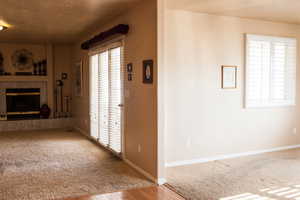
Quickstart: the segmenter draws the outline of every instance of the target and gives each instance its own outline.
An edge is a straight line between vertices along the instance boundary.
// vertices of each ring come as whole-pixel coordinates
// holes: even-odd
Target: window
[[[246,38],[246,99],[245,101],[246,107],[261,107],[284,106],[295,105],[296,66],[297,60],[297,43],[296,39],[290,38],[274,37],[255,35],[250,35],[248,34]]]

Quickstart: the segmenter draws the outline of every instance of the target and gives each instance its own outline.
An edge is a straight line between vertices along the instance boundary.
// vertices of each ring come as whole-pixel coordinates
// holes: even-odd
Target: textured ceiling
[[[300,0],[168,0],[167,6],[172,9],[181,9],[218,15],[231,16],[241,17],[245,18],[265,20],[269,21],[289,23],[296,24],[300,24]]]
[[[51,42],[70,43],[74,41],[85,32],[89,30],[97,24],[101,25],[111,18],[120,14],[136,4],[139,0],[0,0],[0,23],[9,26],[9,29],[3,32],[0,32],[0,42]]]

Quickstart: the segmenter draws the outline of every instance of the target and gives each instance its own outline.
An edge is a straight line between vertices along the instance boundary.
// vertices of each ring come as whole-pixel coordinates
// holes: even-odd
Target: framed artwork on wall
[[[222,89],[236,89],[237,87],[237,66],[222,66]]]
[[[127,64],[127,69],[128,81],[132,81],[133,79],[133,65],[134,64],[131,63]]]
[[[75,63],[75,96],[80,97],[83,95],[83,90],[82,92],[83,88],[83,65],[82,61]]]
[[[32,52],[26,49],[19,49],[21,50],[16,50],[13,54],[11,58],[12,65],[18,70],[22,71],[26,70],[25,71],[30,69],[33,68],[34,59],[33,59],[34,57]]]
[[[134,64],[131,63],[127,64],[127,71],[128,73],[132,73],[133,71],[133,65]]]
[[[143,62],[143,83],[146,84],[152,84],[153,82],[153,60],[146,60],[144,61]]]

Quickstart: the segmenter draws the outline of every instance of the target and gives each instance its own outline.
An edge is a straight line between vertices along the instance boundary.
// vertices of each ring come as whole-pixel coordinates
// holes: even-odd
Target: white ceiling
[[[289,23],[296,24],[300,24],[300,0],[167,0],[167,6],[172,9],[180,9],[211,14],[217,15],[232,16],[240,17],[245,18],[265,20],[269,21]]]
[[[111,18],[120,14],[136,4],[139,0],[0,0],[0,24],[8,25],[10,28],[4,32],[0,32],[0,42],[58,42],[67,43],[74,42],[82,34],[96,25],[101,25]]]

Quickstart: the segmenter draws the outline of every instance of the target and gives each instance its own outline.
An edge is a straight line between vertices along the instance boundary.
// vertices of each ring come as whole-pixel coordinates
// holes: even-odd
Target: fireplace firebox
[[[7,119],[10,120],[15,120],[32,119],[36,119],[40,118],[40,89],[38,88],[16,88],[12,89],[6,89],[6,97],[7,115]]]

